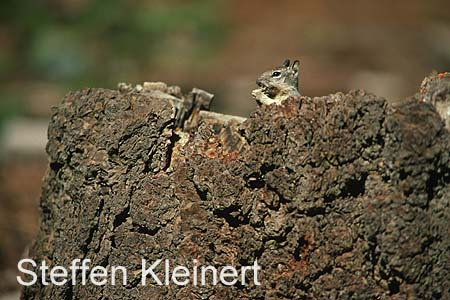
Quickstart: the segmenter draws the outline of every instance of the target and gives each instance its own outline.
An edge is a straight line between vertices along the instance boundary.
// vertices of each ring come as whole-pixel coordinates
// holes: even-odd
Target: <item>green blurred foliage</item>
[[[23,110],[23,106],[21,101],[20,100],[23,96],[19,93],[15,93],[1,92],[0,95],[1,99],[0,104],[0,130],[2,126],[4,121],[8,119],[16,116],[20,114]]]
[[[225,18],[221,17],[222,0],[168,1],[84,0],[26,0],[22,1],[10,0],[1,0],[0,5],[0,30],[8,44],[0,48],[0,99],[3,103],[0,107],[0,118],[8,114],[11,101],[18,101],[22,96],[18,92],[11,98],[12,91],[18,82],[31,82],[36,81],[53,83],[68,89],[74,89],[87,86],[101,86],[112,87],[120,80],[141,81],[147,71],[157,63],[180,60],[187,61],[193,65],[214,53],[223,38],[226,26]]]

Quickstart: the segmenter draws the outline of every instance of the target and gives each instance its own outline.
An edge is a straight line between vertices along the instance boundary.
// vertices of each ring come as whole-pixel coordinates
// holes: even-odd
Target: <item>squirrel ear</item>
[[[292,65],[291,68],[296,72],[298,72],[299,68],[299,60],[295,60]]]
[[[289,67],[290,63],[290,60],[289,59],[285,59],[282,65],[284,67]]]

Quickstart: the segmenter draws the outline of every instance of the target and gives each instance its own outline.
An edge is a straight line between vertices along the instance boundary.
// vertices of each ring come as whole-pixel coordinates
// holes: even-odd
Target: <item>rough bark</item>
[[[35,285],[24,289],[23,299],[449,299],[450,255],[449,225],[450,213],[450,135],[434,106],[415,98],[393,107],[380,97],[360,91],[315,98],[303,97],[288,100],[283,106],[267,106],[256,110],[245,122],[228,124],[246,143],[239,151],[229,151],[222,146],[219,138],[223,123],[204,120],[188,134],[175,131],[176,113],[169,101],[133,91],[122,93],[110,90],[92,89],[68,94],[54,113],[49,129],[49,168],[43,184],[40,233],[29,255],[37,261],[45,259],[51,265],[69,265],[74,258],[91,258],[93,266],[123,265],[130,271],[128,286]],[[189,265],[194,258],[207,265],[250,265],[257,259],[262,268],[260,279],[262,285],[210,286],[205,287],[140,285],[141,257],[150,261],[168,257],[174,264]]]

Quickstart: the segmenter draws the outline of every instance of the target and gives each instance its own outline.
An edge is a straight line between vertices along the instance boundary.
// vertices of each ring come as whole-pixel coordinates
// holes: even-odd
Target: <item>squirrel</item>
[[[299,61],[295,60],[291,66],[290,64],[290,60],[286,59],[281,66],[269,71],[263,72],[256,82],[259,88],[252,91],[252,95],[256,100],[259,105],[268,105],[273,104],[280,105],[285,100],[291,97],[300,96],[298,87],[299,67]]]

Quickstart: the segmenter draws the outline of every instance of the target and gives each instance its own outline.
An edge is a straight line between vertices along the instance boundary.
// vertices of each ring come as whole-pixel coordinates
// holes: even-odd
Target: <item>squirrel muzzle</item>
[[[256,83],[257,86],[262,87],[263,87],[262,81],[261,80],[257,80]]]

